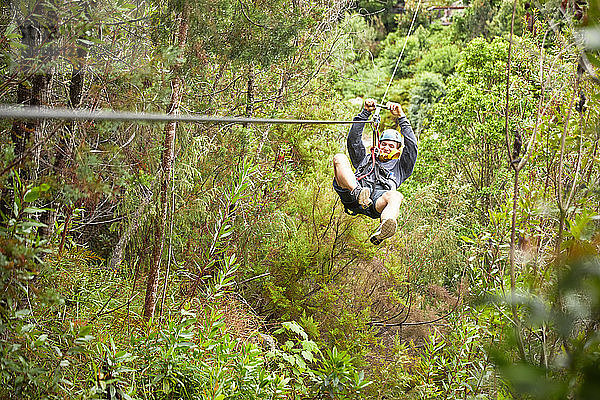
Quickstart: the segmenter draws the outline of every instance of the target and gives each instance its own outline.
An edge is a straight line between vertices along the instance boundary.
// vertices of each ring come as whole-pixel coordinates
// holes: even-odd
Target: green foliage
[[[586,47],[586,54],[589,60],[596,68],[600,67],[600,58],[598,49],[600,49],[600,28],[599,24],[600,18],[600,2],[597,0],[588,1],[587,17],[584,21],[584,26],[581,30],[585,39]]]
[[[416,72],[427,72],[440,74],[444,76],[450,75],[454,72],[455,66],[459,58],[459,47],[454,44],[451,44],[440,47],[435,47],[423,55],[420,61],[416,64],[415,68]],[[434,42],[430,37],[429,42]]]
[[[393,31],[397,24],[393,15],[390,11],[394,8],[393,7],[398,5],[398,2],[393,0],[360,0],[355,3],[359,13],[366,15],[367,20],[371,22],[371,24],[376,25],[382,24],[385,29],[379,33],[379,36],[385,37],[385,35]]]
[[[308,390],[313,398],[326,399],[350,399],[361,398],[362,390],[372,383],[364,378],[364,372],[356,370],[351,356],[345,351],[338,351],[335,346],[323,354],[315,342],[309,339],[303,328],[294,321],[282,323],[282,328],[274,332],[274,334],[287,333],[292,340],[287,340],[281,350],[273,349],[272,353],[286,361],[292,373],[296,378],[298,384],[302,383],[302,377],[309,380]]]
[[[64,299],[39,295],[34,297],[28,282],[34,275],[28,270],[41,261],[33,252],[28,259],[8,252],[11,247],[3,245],[12,240],[27,246],[35,235],[26,225],[27,203],[34,200],[37,192],[48,189],[44,187],[25,188],[15,179],[15,218],[1,231],[3,243],[2,271],[6,271],[8,288],[18,289],[3,290],[2,335],[10,339],[2,342],[2,361],[0,373],[4,398],[80,396],[117,399],[222,398],[256,399],[261,398],[287,398],[291,390],[286,373],[271,369],[271,357],[275,357],[275,366],[285,361],[291,366],[297,383],[294,389],[305,391],[314,386],[314,393],[319,394],[323,390],[306,379],[326,374],[319,369],[313,370],[307,364],[314,362],[320,351],[296,322],[285,323],[284,327],[302,338],[300,351],[287,345],[268,356],[253,344],[241,342],[224,333],[224,324],[209,306],[204,312],[205,318],[199,319],[186,307],[179,316],[170,316],[166,325],[151,330],[149,335],[133,336],[128,351],[119,349],[112,336],[104,337],[102,331],[92,334],[92,325],[78,328],[72,322],[67,329],[40,325],[34,314],[54,313],[63,308],[81,304],[94,304],[94,297],[112,290],[111,274],[93,277],[90,273],[89,252],[71,251],[51,264],[56,268],[77,268],[84,273],[80,275],[85,281],[77,297]],[[233,277],[237,267],[234,255],[225,259],[221,269],[208,284],[207,301],[212,302],[233,286]],[[341,360],[342,374],[352,374],[353,381],[336,383],[335,393],[355,393],[367,384],[345,357]],[[243,192],[243,185],[233,183],[231,196],[235,197],[238,189]],[[27,298],[36,309],[22,308],[22,299]],[[327,361],[323,361],[323,371],[329,372]],[[14,264],[19,259],[26,264]],[[13,248],[23,254],[25,250]],[[216,235],[222,238],[227,232]],[[240,179],[246,183],[243,173]]]
[[[436,16],[420,11],[386,99],[401,103],[420,135],[418,164],[413,176],[400,187],[404,197],[397,234],[377,249],[366,240],[379,222],[345,215],[331,187],[331,155],[343,148],[348,126],[214,125],[178,125],[172,186],[167,194],[173,213],[163,259],[160,314],[150,324],[140,319],[143,287],[153,244],[163,126],[109,122],[47,122],[33,126],[23,161],[2,177],[3,224],[0,229],[1,398],[257,399],[262,398],[510,398],[524,395],[554,397],[567,392],[574,398],[586,398],[597,373],[596,313],[597,271],[568,264],[572,276],[557,284],[556,257],[597,254],[598,154],[598,90],[585,73],[574,93],[573,83],[579,55],[571,41],[578,26],[559,12],[556,1],[536,10],[538,31],[521,34],[523,0],[518,2],[510,81],[509,139],[522,132],[521,158],[535,131],[529,162],[521,172],[517,206],[515,262],[517,286],[533,293],[517,300],[527,347],[526,358],[511,368],[519,357],[507,333],[516,328],[507,303],[487,307],[461,304],[438,323],[395,328],[370,325],[407,309],[407,324],[444,316],[458,295],[496,295],[507,291],[513,198],[504,127],[506,65],[512,1],[476,1],[448,27],[427,19]],[[35,18],[42,25],[49,6],[55,5],[62,53],[52,53],[54,40],[36,48],[27,44],[18,27],[35,2],[12,3],[3,16],[1,101],[14,103],[18,88],[36,91],[30,68],[53,68],[48,89],[39,96],[49,106],[70,105],[68,94],[77,65],[86,71],[81,107],[163,112],[171,100],[172,73],[178,64],[185,84],[179,112],[218,115],[347,120],[358,111],[360,98],[382,96],[401,50],[417,1],[407,1],[405,14],[356,14],[396,5],[389,2],[314,2],[180,1],[131,3],[117,0],[96,7],[90,2],[46,2]],[[190,30],[186,47],[179,49],[173,40],[180,12],[189,16]],[[119,235],[124,239],[122,264],[112,271],[104,265]],[[587,111],[568,111],[571,94],[587,96]],[[485,349],[497,346],[497,364],[510,386],[496,376]],[[1,147],[2,169],[14,161],[16,146]],[[596,29],[597,2],[590,2],[588,29]],[[557,192],[573,200],[561,213],[556,205]],[[3,139],[12,135],[12,121],[2,121]],[[562,246],[557,246],[558,220],[564,221]],[[586,49],[590,61],[597,64],[596,49]],[[447,297],[431,296],[434,288]],[[55,229],[45,235],[45,222]]]
[[[210,314],[201,325],[192,312],[183,310],[182,317],[171,320],[164,330],[152,332],[147,338],[143,338],[134,344],[138,352],[138,362],[143,362],[145,366],[144,373],[140,378],[137,394],[148,393],[144,398],[159,399],[216,399],[233,398],[237,399],[284,398],[289,389],[287,385],[289,378],[268,372],[265,357],[259,349],[249,343],[241,343],[222,332],[223,322]]]
[[[391,76],[401,53],[403,57],[399,60],[395,78],[402,78],[406,77],[412,72],[410,66],[414,61],[418,59],[423,41],[424,29],[420,27],[416,30],[408,38],[400,32],[395,32],[388,35],[382,43],[383,50],[379,54],[377,64]],[[403,47],[405,51],[402,53]]]
[[[456,172],[473,187],[483,218],[487,216],[488,210],[500,200],[507,172],[506,163],[504,127],[504,116],[494,111],[504,106],[505,101],[502,95],[505,77],[507,43],[500,38],[488,44],[484,39],[475,39],[466,46],[456,67],[456,73],[450,77],[446,83],[446,94],[442,101],[433,106],[431,113],[432,117],[426,126],[425,139],[421,147],[424,160],[436,159],[438,164],[450,167],[444,171],[431,170],[431,164],[426,162],[419,164],[425,168],[425,177],[436,177],[456,176]],[[523,114],[530,117],[533,113],[534,95],[533,82],[528,81],[529,77],[523,69],[514,71],[512,78],[511,93],[512,98],[527,99]],[[516,129],[517,121],[511,121],[512,130]]]
[[[155,20],[158,28],[153,34],[156,41],[168,40],[172,22],[176,15],[186,14],[186,23],[190,24],[190,38],[201,38],[201,40],[188,40],[188,46],[194,46],[202,51],[242,64],[254,64],[266,67],[295,52],[294,40],[300,32],[308,26],[311,16],[296,12],[295,7],[289,7],[281,2],[267,2],[258,7],[255,3],[228,0],[210,1],[203,0],[190,4],[178,1],[160,3],[159,14]],[[187,60],[188,67],[197,63],[195,58],[179,55]]]
[[[445,93],[445,86],[442,77],[438,74],[431,72],[424,72],[416,78],[416,85],[410,92],[410,105],[407,111],[407,116],[411,122],[416,135],[419,136],[423,128],[424,123],[432,106],[440,100]]]
[[[359,14],[352,14],[345,17],[341,25],[341,30],[344,34],[343,39],[341,39],[344,43],[338,46],[342,62],[338,62],[336,67],[342,70],[349,69],[346,73],[351,76],[357,65],[364,64],[371,64],[372,62],[376,33],[373,27],[369,25],[366,19]]]
[[[12,202],[9,215],[2,215],[2,225],[0,225],[0,275],[2,286],[0,301],[0,345],[1,360],[0,365],[0,395],[4,398],[45,397],[63,383],[60,374],[60,367],[57,355],[62,358],[62,353],[53,341],[37,325],[36,317],[32,308],[32,302],[41,301],[51,304],[59,300],[49,292],[37,292],[33,284],[39,270],[43,254],[47,249],[46,244],[37,233],[37,228],[44,226],[34,217],[44,210],[33,206],[32,202],[36,201],[41,193],[49,190],[47,185],[29,186],[23,182],[18,174],[13,173]]]
[[[423,342],[419,344],[418,351],[414,351],[415,343],[403,342],[398,336],[393,345],[393,356],[386,359],[385,365],[381,366],[379,371],[382,375],[376,382],[387,395],[402,399],[428,399],[443,398],[452,399],[473,398],[484,398],[501,393],[493,368],[483,344],[492,338],[494,333],[488,330],[486,318],[482,314],[477,318],[453,319],[448,329],[440,329],[427,336]]]
[[[485,332],[485,327],[478,326],[474,321],[461,321],[447,337],[442,338],[434,336],[429,337],[419,357],[416,369],[416,379],[415,391],[419,394],[419,398],[430,398],[441,397],[454,399],[466,396],[477,396],[488,391],[493,376],[492,369],[482,346],[482,336]]]
[[[473,0],[464,13],[453,18],[453,34],[456,39],[467,42],[474,38],[482,36],[487,37],[496,35],[501,36],[509,32],[512,14],[512,9],[513,1],[509,0]],[[522,20],[524,12],[522,2],[518,1],[519,5],[515,17],[515,33],[519,34],[522,30]]]
[[[500,4],[498,9],[492,19],[488,23],[489,34],[493,36],[505,36],[510,33],[511,27],[512,13],[514,1],[507,0],[503,0]],[[514,24],[513,29],[515,33],[520,35],[524,30],[524,17],[525,11],[524,6],[525,2],[521,1],[517,1],[517,6],[515,11]]]
[[[351,364],[352,358],[348,353],[343,351],[339,352],[335,346],[332,350],[327,350],[326,356],[322,362],[322,366],[318,368],[315,378],[315,389],[322,394],[319,398],[361,398],[361,393],[371,382],[365,380],[363,371],[357,372]]]
[[[554,290],[546,296],[537,296],[530,294],[525,294],[508,301],[523,307],[526,318],[525,323],[527,327],[535,332],[544,332],[545,340],[534,342],[527,359],[515,363],[510,357],[506,347],[515,344],[514,337],[508,334],[503,346],[497,346],[494,350],[494,359],[515,393],[527,395],[535,399],[558,399],[562,398],[591,399],[597,395],[600,366],[598,362],[598,354],[600,343],[596,328],[598,321],[600,302],[600,264],[596,254],[568,260]],[[551,343],[562,343],[557,348]]]

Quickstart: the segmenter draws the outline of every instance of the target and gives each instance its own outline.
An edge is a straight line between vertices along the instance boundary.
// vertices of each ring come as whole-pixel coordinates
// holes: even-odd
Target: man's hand
[[[398,117],[405,116],[405,114],[400,104],[392,102],[388,102],[386,105],[390,111],[393,115]],[[366,100],[365,103],[366,105]]]
[[[376,106],[376,100],[371,98],[367,98],[364,102],[364,109],[370,112],[376,111],[375,110]]]

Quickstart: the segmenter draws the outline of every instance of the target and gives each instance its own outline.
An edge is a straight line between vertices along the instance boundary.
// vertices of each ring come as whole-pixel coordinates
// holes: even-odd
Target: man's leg
[[[356,199],[363,208],[369,207],[372,202],[370,198],[370,189],[361,187],[358,182],[354,174],[348,157],[345,154],[339,153],[334,156],[333,160],[335,181],[341,187],[350,191],[352,196]]]
[[[399,215],[400,206],[403,200],[403,195],[396,190],[392,191],[391,190],[386,192],[381,196],[377,200],[375,205],[377,210],[381,215],[381,220],[392,219],[396,220]]]
[[[373,244],[378,245],[384,240],[394,235],[397,227],[397,223],[396,220],[399,214],[399,209],[403,199],[402,193],[395,191],[386,191],[382,196],[378,198],[375,204],[376,209],[381,215],[381,224],[376,232],[371,236],[370,240]]]
[[[338,185],[343,188],[351,191],[357,187],[358,183],[354,174],[352,170],[350,162],[348,158],[345,154],[338,153],[334,156],[333,160],[334,170],[335,179]]]

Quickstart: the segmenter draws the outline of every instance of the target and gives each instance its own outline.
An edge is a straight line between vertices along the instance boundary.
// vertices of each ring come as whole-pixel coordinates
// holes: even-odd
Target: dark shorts
[[[368,208],[364,209],[359,205],[358,201],[351,196],[350,191],[339,186],[334,178],[333,183],[333,187],[339,196],[346,212],[351,215],[362,214],[374,219],[380,218],[381,214],[376,209],[375,205],[378,199],[389,190],[375,189],[371,194],[372,204]]]

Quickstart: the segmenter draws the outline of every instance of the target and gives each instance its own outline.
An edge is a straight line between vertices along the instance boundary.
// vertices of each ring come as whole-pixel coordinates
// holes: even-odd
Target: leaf
[[[306,364],[304,360],[300,356],[296,356],[296,365],[302,370],[306,369]]]
[[[78,333],[78,337],[82,337],[86,336],[92,331],[92,327],[90,325],[86,325],[80,329]]]
[[[24,213],[28,213],[30,214],[34,213],[43,212],[47,210],[46,208],[32,207],[26,207],[23,211]]]
[[[312,352],[304,350],[301,353],[305,360],[312,362],[314,359]]]
[[[34,187],[26,192],[23,199],[26,202],[32,202],[38,199],[39,195],[39,187]]]
[[[474,240],[466,236],[460,236],[460,239],[465,242],[467,243],[474,244],[475,242]]]
[[[32,202],[38,199],[41,192],[44,192],[50,189],[50,186],[47,184],[42,184],[42,185],[34,187],[28,190],[24,196],[23,200],[26,202]]]
[[[20,309],[22,310],[18,310],[15,314],[15,317],[21,319],[19,318],[23,318],[31,314],[31,310],[29,309]]]
[[[78,42],[82,42],[80,43],[90,46],[94,44],[95,44],[95,43],[89,40],[81,39],[82,38],[78,39]]]
[[[233,230],[229,229],[228,230],[224,229],[222,234],[219,236],[221,239],[225,238],[229,236],[233,233]]]
[[[63,378],[61,378],[60,381],[63,385],[69,386],[73,386],[73,383],[67,379]]]
[[[47,334],[43,334],[38,337],[38,339],[34,342],[34,346],[39,346],[45,343],[48,337],[48,335]]]
[[[133,400],[132,397],[131,397],[126,393],[122,391],[121,392],[121,397],[122,395],[123,399],[128,400]]]
[[[293,355],[286,354],[282,354],[283,359],[285,360],[292,365],[295,365],[296,359]]]
[[[23,325],[20,329],[20,332],[23,333],[27,332],[31,332],[35,326],[35,324],[25,324],[27,325]]]
[[[306,340],[302,341],[302,346],[304,350],[312,352],[319,352],[319,349],[317,345],[314,341],[310,340]]]
[[[304,330],[297,322],[293,321],[288,321],[290,322],[283,322],[282,325],[289,330],[290,330],[295,333],[302,337],[305,341],[306,340],[308,339],[308,335],[306,334]]]
[[[593,28],[588,28],[582,30],[585,46],[588,50],[600,49],[600,30],[597,26]]]
[[[64,356],[63,355],[62,351],[61,350],[58,346],[54,345],[53,344],[52,348],[57,354],[60,357]]]
[[[26,221],[20,224],[20,226],[24,229],[26,229],[34,227],[43,227],[48,226],[45,224],[40,222],[32,221]]]
[[[136,7],[134,4],[130,3],[121,3],[123,4],[119,4],[117,9],[120,11],[124,12],[128,10],[136,8]]]

